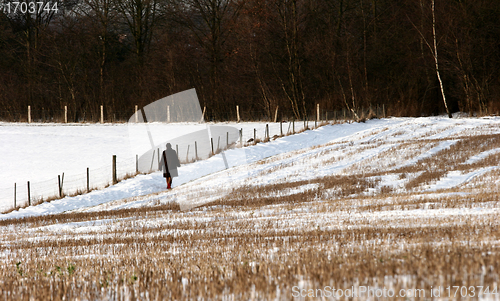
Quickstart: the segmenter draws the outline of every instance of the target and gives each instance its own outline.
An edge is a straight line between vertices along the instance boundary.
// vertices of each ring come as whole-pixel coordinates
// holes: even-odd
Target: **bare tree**
[[[443,81],[442,81],[439,69],[438,52],[437,45],[436,28],[435,7],[435,0],[431,0],[432,4],[432,18],[433,22],[432,26],[433,32],[433,54],[435,62],[435,68],[436,72],[439,82],[442,96],[444,105],[449,118],[452,118],[452,116],[449,109],[447,104],[445,92],[444,93]]]
[[[25,51],[25,59],[20,62],[24,63],[27,80],[27,89],[28,101],[30,104],[33,100],[33,90],[35,78],[34,73],[37,55],[41,46],[41,38],[56,15],[63,6],[60,1],[52,1],[53,4],[46,7],[39,8],[39,2],[32,2],[33,7],[25,1],[12,1],[8,0],[2,2],[4,10],[14,32],[23,32],[19,41],[23,46]],[[21,9],[22,5],[26,3],[26,9]],[[4,9],[7,4],[9,9]]]
[[[280,0],[275,2],[276,10],[278,14],[278,21],[284,44],[286,67],[286,75],[284,80],[276,71],[283,91],[290,103],[294,114],[296,118],[306,117],[306,98],[304,92],[302,78],[302,59],[300,52],[301,45],[300,30],[301,19],[300,12],[300,0]]]
[[[106,65],[108,61],[110,37],[110,31],[116,27],[117,16],[115,4],[113,0],[84,0],[73,10],[82,18],[88,19],[92,22],[88,22],[94,27],[93,33],[95,33],[98,40],[99,50],[98,58],[99,70],[99,96],[101,104],[105,102],[106,94],[105,90],[106,70]]]
[[[446,96],[442,79],[439,67],[438,53],[437,42],[436,27],[435,4],[435,0],[431,0],[432,25],[432,33],[433,45],[430,44],[423,34],[413,22],[412,23],[414,27],[418,32],[423,40],[429,48],[434,60],[436,76],[437,76],[444,105],[449,118],[453,118],[447,104]],[[410,21],[411,23],[411,18]]]
[[[225,50],[226,43],[231,33],[231,29],[234,25],[239,14],[243,1],[235,0],[187,0],[177,4],[177,10],[179,21],[189,29],[193,34],[198,44],[202,47],[208,58],[209,62],[209,72],[211,91],[211,98],[217,111],[223,108],[218,106],[220,106],[223,95],[221,89],[221,70],[224,62],[226,49]]]
[[[117,8],[128,27],[133,37],[135,49],[135,52],[139,60],[140,64],[143,64],[143,60],[145,51],[150,44],[153,34],[154,29],[160,16],[161,0],[113,0]]]

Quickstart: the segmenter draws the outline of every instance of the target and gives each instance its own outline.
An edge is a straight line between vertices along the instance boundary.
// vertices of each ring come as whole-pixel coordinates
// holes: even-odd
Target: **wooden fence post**
[[[62,180],[60,175],[58,175],[58,181],[59,193],[59,197],[62,198],[63,192],[63,184],[64,178],[64,174],[63,172],[62,178]]]
[[[31,206],[31,196],[30,185],[30,181],[27,181],[28,197],[28,206]]]
[[[280,119],[280,135],[283,136],[282,122]]]
[[[256,144],[256,130],[254,127],[254,144]]]
[[[240,118],[239,107],[237,104],[236,108],[237,114],[237,122],[239,123],[240,122]]]
[[[226,132],[226,149],[230,148],[229,147],[229,132]]]
[[[112,179],[113,185],[117,183],[118,182],[117,180],[116,163],[116,155],[113,155],[112,164]]]
[[[265,133],[265,137],[268,137],[264,139],[270,139],[269,131],[269,127],[267,123],[266,126]]]
[[[202,113],[202,116],[200,120],[200,123],[204,121],[204,117],[206,112],[206,107],[205,105]]]
[[[68,115],[67,106],[64,106],[64,122],[67,123],[68,123]]]
[[[195,160],[198,160],[197,143],[195,140]]]
[[[242,139],[243,133],[243,129],[241,128],[239,132],[239,137],[240,135],[239,139],[240,137],[240,147],[243,147]]]
[[[87,166],[87,194],[90,190],[89,183],[89,169]]]
[[[213,142],[213,138],[211,138],[211,150],[213,156],[214,154],[214,149]]]
[[[28,123],[31,123],[31,106],[28,106]]]
[[[100,107],[100,123],[103,124],[104,122],[103,106],[102,104]]]
[[[276,123],[277,122],[278,110],[279,106],[277,106],[275,111],[274,122]]]
[[[135,105],[135,113],[134,111],[135,119],[135,123],[138,123],[138,113],[137,115],[138,109],[138,105]]]

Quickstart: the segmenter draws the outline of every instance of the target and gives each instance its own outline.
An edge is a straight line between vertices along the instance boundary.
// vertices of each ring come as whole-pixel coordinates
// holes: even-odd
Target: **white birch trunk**
[[[432,0],[432,9],[433,29],[433,34],[434,50],[434,54],[435,66],[436,72],[440,86],[442,96],[445,108],[449,118],[452,118],[452,116],[447,105],[443,84],[440,74],[439,70],[438,57],[437,44],[435,20],[435,0]]]

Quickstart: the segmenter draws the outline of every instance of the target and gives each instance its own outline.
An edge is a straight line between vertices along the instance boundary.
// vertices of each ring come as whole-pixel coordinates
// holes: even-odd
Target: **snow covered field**
[[[343,289],[364,286],[399,290],[424,289],[427,295],[407,298],[413,300],[429,299],[432,287],[443,287],[442,300],[448,300],[445,287],[465,286],[467,295],[473,299],[499,300],[500,238],[499,206],[500,184],[500,118],[451,119],[437,118],[393,118],[360,123],[331,125],[247,147],[232,149],[211,158],[181,166],[172,191],[165,191],[164,180],[158,172],[129,179],[107,188],[14,211],[0,216],[0,262],[5,290],[25,299],[36,291],[54,295],[58,292],[69,298],[79,296],[92,299],[118,299],[124,296],[143,299],[195,299],[199,297],[246,299],[291,299],[296,291],[334,287]],[[488,293],[475,291],[473,297],[471,290],[480,286],[489,288]],[[14,289],[20,278],[24,284],[21,289]]]
[[[64,187],[82,189],[86,187],[86,169],[90,168],[90,187],[103,187],[111,181],[111,172],[112,156],[116,154],[118,163],[117,167],[119,175],[135,172],[135,157],[149,147],[149,141],[140,141],[145,143],[138,145],[130,142],[136,142],[130,132],[129,124],[34,124],[0,123],[0,164],[3,168],[0,174],[0,212],[13,207],[14,191],[14,183],[17,183],[17,205],[23,206],[27,201],[27,180],[31,183],[31,194],[34,198],[51,197],[58,193],[58,175],[64,174]],[[200,128],[206,128],[207,124],[164,124],[152,123],[149,128],[158,143],[164,140],[168,133],[174,133],[174,137],[191,132]],[[245,142],[253,137],[253,130],[257,129],[257,136],[263,139],[266,123],[224,123],[225,126],[231,126],[237,129],[243,129],[243,138]],[[280,134],[280,125],[272,123],[269,130],[271,135]],[[303,128],[303,123],[297,122],[295,126],[297,131]],[[291,130],[288,124],[283,124],[283,132]]]
[[[441,151],[448,149],[460,141],[461,136],[493,135],[500,133],[500,118],[473,119],[411,118],[394,118],[382,120],[372,120],[365,123],[343,124],[323,127],[297,135],[285,137],[269,143],[243,148],[232,149],[224,153],[229,165],[240,167],[224,171],[225,165],[221,154],[209,159],[181,166],[179,178],[175,179],[174,186],[180,186],[175,193],[167,192],[166,201],[175,200],[187,208],[219,198],[226,192],[245,185],[260,186],[267,184],[302,181],[333,175],[346,175],[385,172],[388,168],[393,171],[414,166],[420,161],[431,158]],[[135,157],[129,142],[127,125],[55,126],[8,126],[0,127],[11,147],[3,146],[6,155],[1,157],[9,167],[3,175],[2,183],[22,178],[24,169],[35,179],[55,178],[65,170],[66,174],[82,170],[88,165],[93,167],[103,165],[107,176],[111,178],[110,163],[112,154],[126,158],[131,169],[135,169]],[[19,210],[0,218],[19,217],[41,214],[58,213],[143,195],[162,193],[165,189],[161,174],[157,173],[142,175],[114,186],[87,194]],[[486,173],[490,174],[497,171],[497,166],[488,166],[464,173],[463,170],[451,171],[423,186],[414,189],[428,191],[454,188]],[[410,178],[419,176],[417,171],[404,179],[395,178],[393,174],[378,177],[379,186],[399,192],[408,192],[404,185]],[[462,165],[467,166],[498,156],[500,148],[493,148],[471,154]],[[255,127],[263,138],[265,123],[228,124],[243,129],[244,142],[253,137]],[[217,187],[217,193],[207,190],[205,198],[193,197],[193,187]],[[20,141],[32,141],[38,146],[23,148],[18,152],[13,151],[16,139]],[[286,158],[276,157],[268,164],[248,165],[263,159],[281,154]],[[156,125],[151,128],[159,133],[171,130],[171,125]],[[271,134],[280,132],[279,124],[271,124]],[[297,132],[303,127],[302,123],[296,123]],[[203,178],[218,171],[217,177]],[[4,208],[9,208],[9,198],[4,203]],[[6,191],[12,192],[12,188],[5,188]],[[290,152],[298,150],[300,155]],[[378,192],[374,187],[371,194]],[[21,158],[34,158],[27,161]]]

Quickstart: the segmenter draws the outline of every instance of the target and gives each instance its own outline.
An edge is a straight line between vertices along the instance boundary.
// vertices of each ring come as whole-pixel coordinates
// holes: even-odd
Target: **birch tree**
[[[431,0],[432,27],[432,45],[425,37],[421,30],[419,30],[417,26],[412,22],[412,24],[428,47],[429,48],[434,60],[434,64],[436,75],[437,76],[444,105],[447,114],[449,118],[453,118],[447,104],[446,96],[439,66],[438,53],[438,47],[436,29],[435,0]],[[422,0],[421,1],[422,6]]]
[[[449,118],[453,118],[448,107],[442,79],[441,78],[439,67],[438,52],[437,44],[436,29],[435,7],[435,0],[431,0],[432,20],[433,43],[433,49],[432,53],[434,58],[436,74],[440,85],[440,88],[444,105]]]

